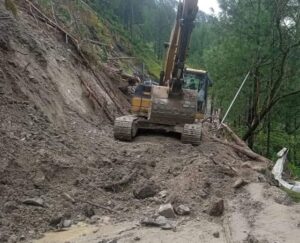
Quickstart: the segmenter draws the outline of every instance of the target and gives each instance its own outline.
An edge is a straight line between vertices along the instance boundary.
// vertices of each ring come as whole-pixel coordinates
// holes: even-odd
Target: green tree
[[[299,53],[300,41],[299,31],[300,5],[299,1],[279,0],[256,0],[248,1],[220,0],[220,5],[222,12],[218,18],[201,18],[196,28],[192,43],[190,61],[192,65],[200,65],[206,67],[215,81],[213,92],[216,105],[226,109],[234,95],[234,90],[237,90],[244,75],[251,69],[251,74],[246,86],[242,92],[230,115],[229,120],[239,131],[250,146],[269,155],[273,137],[277,130],[286,127],[293,127],[292,135],[283,130],[284,134],[283,138],[294,136],[298,130],[297,121],[298,117],[291,106],[287,105],[289,100],[298,101],[300,97],[300,84],[299,75],[300,57]]]

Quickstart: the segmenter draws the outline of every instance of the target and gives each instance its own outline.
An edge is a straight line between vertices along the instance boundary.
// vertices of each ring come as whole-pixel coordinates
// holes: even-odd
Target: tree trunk
[[[268,115],[267,128],[267,148],[266,155],[268,159],[270,156],[270,146],[271,130],[271,121],[270,114]]]

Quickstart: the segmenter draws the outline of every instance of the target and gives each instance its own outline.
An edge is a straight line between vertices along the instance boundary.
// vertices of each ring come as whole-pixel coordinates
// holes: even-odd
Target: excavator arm
[[[161,85],[170,86],[171,93],[177,94],[182,92],[183,77],[183,73],[185,68],[185,63],[192,31],[194,27],[194,23],[198,10],[197,3],[198,5],[198,0],[185,0],[179,2],[176,20],[173,29],[170,40],[165,63],[165,68],[163,73],[161,77]]]

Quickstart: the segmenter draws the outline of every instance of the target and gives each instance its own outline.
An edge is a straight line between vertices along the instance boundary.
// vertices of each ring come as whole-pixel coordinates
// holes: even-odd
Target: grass
[[[300,179],[300,169],[299,165],[290,162],[288,165],[288,168],[291,172],[294,177],[295,181],[296,180]]]
[[[299,203],[300,201],[300,193],[295,192],[288,189],[283,189],[289,196],[293,201]]]
[[[300,176],[300,167],[294,163],[289,162],[291,163],[288,164],[288,168],[291,172],[294,177],[294,180],[299,180]],[[292,201],[299,202],[300,202],[300,193],[299,193],[286,189],[283,190],[294,200]]]

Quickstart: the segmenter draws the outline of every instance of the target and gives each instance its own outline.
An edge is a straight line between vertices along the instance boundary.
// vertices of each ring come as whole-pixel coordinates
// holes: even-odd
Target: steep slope
[[[102,132],[96,127],[108,125],[114,116],[127,109],[128,103],[115,85],[119,81],[112,81],[105,72],[96,70],[96,75],[84,65],[81,58],[72,46],[65,43],[62,35],[41,22],[36,21],[25,12],[19,11],[19,16],[16,21],[3,7],[3,1],[0,3],[0,15],[5,17],[0,23],[0,137],[1,162],[0,167],[0,192],[1,207],[0,218],[1,232],[0,242],[4,241],[12,230],[20,235],[37,226],[47,229],[50,217],[55,217],[55,212],[59,213],[64,207],[59,191],[50,188],[62,185],[67,188],[68,183],[71,187],[76,179],[80,182],[80,176],[82,169],[86,174],[89,162],[96,162],[103,152],[97,152]],[[36,209],[20,206],[26,198],[41,196],[45,196],[50,204],[51,199],[56,202],[54,207]],[[92,174],[101,168],[92,168]],[[115,101],[111,97],[118,97]],[[10,222],[19,222],[14,225]],[[44,217],[49,218],[45,222]]]

